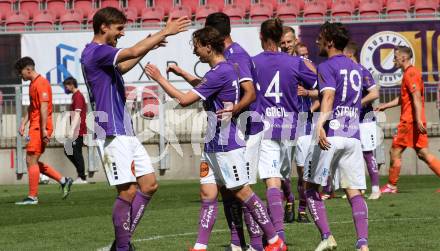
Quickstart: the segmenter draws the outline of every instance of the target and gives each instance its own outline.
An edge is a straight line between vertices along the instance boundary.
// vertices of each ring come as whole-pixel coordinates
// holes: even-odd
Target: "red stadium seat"
[[[179,0],[180,4],[179,5],[185,6],[190,8],[192,14],[195,13],[196,10],[199,5],[199,0]]]
[[[66,1],[64,0],[46,0],[47,6],[47,10],[48,10],[56,17],[54,18],[59,18],[66,13]]]
[[[158,91],[158,86],[145,86],[142,92],[142,109],[141,113],[143,117],[148,119],[152,119],[158,116],[159,112],[159,98],[157,93]]]
[[[44,11],[34,17],[33,20],[33,24],[35,32],[36,31],[49,31],[54,29],[53,26],[55,19],[51,12],[47,11]]]
[[[165,15],[164,9],[160,7],[155,7],[151,8],[146,8],[142,11],[141,22],[142,27],[152,26],[156,26],[156,27],[160,26],[160,22],[164,19]]]
[[[63,27],[63,30],[78,30],[81,28],[81,24],[83,20],[83,15],[80,11],[76,11],[72,9],[73,10],[70,10],[60,18],[60,23]]]
[[[91,13],[90,11],[87,17],[87,23],[88,27],[92,28],[93,30],[93,17],[97,10],[98,9],[92,9]]]
[[[40,1],[38,0],[20,0],[19,3],[19,8],[20,12],[26,11],[29,15],[29,16],[31,19],[34,15],[34,13],[38,13],[40,8]]]
[[[137,88],[134,86],[127,86],[126,84],[125,89],[125,94],[126,100],[135,101],[137,98]]]
[[[409,10],[410,8],[410,4],[408,0],[387,0],[386,10],[387,16],[387,18],[392,19],[406,18]]]
[[[154,5],[152,6],[156,8],[160,7],[164,10],[164,14],[167,15],[169,14],[170,9],[174,6],[173,4],[173,0],[154,0]]]
[[[170,8],[169,18],[170,16],[173,20],[178,18],[186,16],[189,18],[192,16],[190,7],[184,6],[176,6],[171,9]]]
[[[140,16],[142,15],[142,10],[146,8],[147,7],[146,2],[146,0],[128,0],[128,6],[129,8],[133,8],[137,10],[137,15]]]
[[[223,12],[230,17],[231,23],[242,23],[244,18],[246,14],[245,9],[243,6],[234,4],[229,4],[224,6]]]
[[[380,18],[380,14],[383,7],[383,5],[382,0],[361,0],[359,6],[359,11],[360,19],[365,20],[379,19]]]
[[[322,1],[318,1],[314,0],[315,1],[306,2],[305,4],[303,17],[304,17],[306,22],[321,22],[323,21],[327,11],[326,5]]]
[[[299,3],[289,2],[285,3],[279,3],[276,12],[278,17],[284,20],[290,20],[295,21],[298,16],[300,11],[299,8]]]
[[[269,4],[273,7],[273,11],[276,10],[279,3],[278,0],[256,0],[255,3],[258,3]]]
[[[338,20],[343,20],[348,21],[346,20],[351,20],[355,10],[354,4],[352,1],[348,0],[338,0],[333,3],[331,11],[332,11],[332,18]]]
[[[251,0],[231,0],[231,3],[234,5],[239,5],[244,7],[246,12],[250,10]]]
[[[128,8],[124,8],[123,10],[127,18],[127,23],[128,25],[132,25],[136,23],[138,18],[137,10],[133,7],[126,7]]]
[[[256,23],[261,22],[268,19],[272,16],[273,12],[273,8],[271,4],[266,4],[261,3],[257,4],[253,4],[251,5],[250,14],[250,18],[252,23]]]
[[[92,0],[77,0],[73,1],[73,9],[78,10],[80,10],[83,14],[84,16],[82,17],[88,17],[91,12],[92,14],[93,10],[93,4]]]
[[[120,8],[120,4],[119,0],[101,0],[100,6],[101,8],[108,7]]]
[[[197,8],[195,15],[195,21],[200,23],[204,23],[206,19],[206,18],[209,14],[214,13],[219,11],[219,8],[215,5],[202,5]]]
[[[438,3],[432,0],[416,0],[414,5],[415,14],[417,18],[434,18],[436,15],[436,11],[438,7]]]
[[[0,20],[5,19],[6,17],[11,15],[13,11],[12,8],[12,4],[13,4],[12,0],[0,0]]]
[[[6,18],[5,25],[6,23],[6,30],[9,31],[20,32],[24,32],[25,30],[25,28],[29,21],[29,16],[28,18],[27,14],[17,12]]]
[[[225,4],[225,0],[205,0],[205,4],[208,5],[212,5],[217,6],[217,7],[219,11],[223,10]]]

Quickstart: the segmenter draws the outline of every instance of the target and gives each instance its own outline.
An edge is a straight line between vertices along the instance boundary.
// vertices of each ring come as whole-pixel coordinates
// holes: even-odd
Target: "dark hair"
[[[223,38],[225,38],[229,36],[231,32],[230,18],[225,13],[221,12],[217,12],[211,14],[207,16],[205,23],[205,27],[210,26],[216,29],[220,34]]]
[[[332,41],[335,48],[339,50],[343,50],[347,44],[350,39],[350,37],[347,29],[340,23],[329,23],[328,21],[320,27],[320,33],[323,38],[328,42]]]
[[[27,57],[23,57],[16,61],[14,66],[17,73],[20,74],[23,69],[29,66],[33,68],[34,70],[35,64],[34,60],[30,57],[26,56]]]
[[[411,49],[412,48],[410,48],[406,46],[397,46],[396,45],[395,50],[400,52],[403,53],[407,54],[410,58],[410,59],[413,58],[413,53]]]
[[[356,55],[359,49],[357,44],[353,41],[349,41],[346,46],[345,49],[346,50],[350,51],[350,52],[354,54],[352,55]]]
[[[64,87],[66,85],[72,85],[76,88],[78,88],[78,84],[76,79],[72,77],[67,77],[63,82]]]
[[[306,44],[302,43],[303,42],[299,42],[295,45],[295,49],[296,48],[304,47],[307,48]]]
[[[192,35],[193,41],[196,43],[198,43],[202,46],[206,46],[210,45],[212,49],[216,52],[220,54],[223,54],[224,48],[224,39],[218,31],[214,28],[210,26],[208,26],[201,29],[195,31]]]
[[[99,34],[101,25],[103,24],[107,25],[116,24],[125,24],[127,21],[125,14],[116,8],[112,7],[106,7],[99,10],[94,14],[93,19],[93,25],[94,35]]]
[[[278,44],[281,40],[283,33],[283,29],[282,20],[278,18],[272,18],[274,19],[269,19],[265,21],[261,24],[260,33],[261,31],[262,38],[264,41],[271,40]]]
[[[294,34],[293,35],[297,36],[296,35],[295,31],[292,27],[288,26],[283,26],[283,35],[290,32]]]

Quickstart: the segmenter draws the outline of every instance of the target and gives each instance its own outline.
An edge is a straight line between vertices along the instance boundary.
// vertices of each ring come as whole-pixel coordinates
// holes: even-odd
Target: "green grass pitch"
[[[114,189],[103,183],[73,186],[71,196],[65,201],[61,200],[61,193],[57,185],[40,185],[40,204],[36,206],[15,206],[14,202],[23,198],[27,190],[27,186],[0,186],[0,250],[97,250],[109,245],[113,239],[113,233],[111,221],[111,214],[115,193]],[[440,250],[440,193],[434,193],[440,186],[439,178],[432,176],[407,176],[400,179],[400,193],[396,195],[386,195],[377,201],[367,201],[369,210],[370,249],[374,251],[379,250]],[[161,181],[159,189],[149,206],[133,238],[137,250],[164,251],[188,250],[189,246],[193,245],[196,237],[199,208],[198,181]],[[338,244],[338,250],[354,250],[355,232],[348,202],[343,199],[334,199],[326,202],[330,224]],[[313,224],[301,224],[295,223],[286,225],[287,238],[290,250],[313,250],[319,241],[319,233]],[[209,250],[223,250],[229,239],[227,228],[221,204],[219,202],[219,216],[210,240]],[[259,184],[255,190],[264,198],[263,186]]]

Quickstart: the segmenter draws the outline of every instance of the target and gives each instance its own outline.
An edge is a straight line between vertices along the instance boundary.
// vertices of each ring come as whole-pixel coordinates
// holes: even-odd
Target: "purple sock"
[[[303,182],[302,179],[298,179],[298,186],[297,186],[299,197],[299,204],[298,211],[299,213],[304,212],[305,212],[307,207],[307,203],[305,194],[305,190],[303,186]]]
[[[250,239],[250,244],[254,249],[258,251],[262,251],[264,250],[262,240],[263,233],[257,222],[254,220],[250,212],[246,206],[243,207],[245,225],[246,224]]]
[[[332,182],[331,176],[328,176],[327,183],[327,185],[322,188],[322,192],[330,195],[332,192],[333,191],[332,184],[333,180]]]
[[[267,189],[266,194],[267,201],[270,214],[269,214],[273,225],[275,230],[283,241],[285,240],[284,237],[284,231],[283,218],[284,212],[282,204],[281,192],[278,188],[274,187],[272,187]]]
[[[326,211],[324,202],[321,199],[317,190],[313,189],[310,189],[305,192],[307,200],[308,207],[311,215],[312,216],[315,223],[321,233],[321,238],[324,239],[328,238],[328,236],[332,234],[331,233],[329,227]]]
[[[352,213],[355,226],[358,240],[363,239],[367,240],[368,238],[368,209],[364,199],[362,195],[357,195],[350,199],[350,203],[352,208]]]
[[[135,197],[132,202],[131,207],[131,233],[133,233],[134,232],[144,213],[146,207],[151,199],[151,196],[143,193],[139,191],[137,191]]]
[[[363,156],[367,166],[368,171],[371,181],[371,185],[374,186],[379,186],[379,171],[377,165],[376,160],[374,156],[373,151],[369,151],[367,152],[363,152]]]
[[[283,194],[286,199],[287,203],[294,203],[295,197],[294,199],[294,194],[292,193],[291,184],[291,179],[289,178],[285,178],[287,179],[282,180],[281,186]]]
[[[231,236],[231,244],[238,246],[245,246],[246,244],[243,227],[243,222],[242,218],[243,216],[242,207],[242,203],[238,200],[234,198],[229,199],[224,199],[223,202],[225,216],[230,230]]]
[[[254,193],[251,196],[244,201],[244,205],[246,206],[253,218],[258,224],[262,230],[267,239],[271,239],[275,237],[277,234],[272,223],[265,207],[263,203],[259,197]]]
[[[214,225],[216,220],[218,209],[217,200],[209,201],[211,200],[202,200],[200,212],[199,217],[199,227],[198,234],[197,243],[201,244],[208,245],[208,241]]]
[[[117,197],[114,204],[112,217],[115,233],[116,246],[116,250],[128,250],[131,237],[130,227],[131,219],[131,204],[119,197]]]

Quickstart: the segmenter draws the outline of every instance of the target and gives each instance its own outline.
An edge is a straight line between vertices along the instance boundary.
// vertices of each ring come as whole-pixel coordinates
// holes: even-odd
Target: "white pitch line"
[[[186,233],[174,234],[153,236],[148,238],[140,239],[133,240],[133,242],[141,242],[152,241],[167,238],[172,238],[186,236],[196,235],[199,233],[197,232],[188,232]],[[424,220],[440,220],[440,218],[438,217],[419,217],[417,218],[401,218],[379,219],[372,219],[368,221],[371,222],[378,222],[399,221],[403,221]],[[329,224],[350,224],[354,222],[352,221],[339,221],[335,222],[329,222]],[[211,232],[216,233],[227,232],[230,230],[228,229],[220,229],[218,230],[214,230]],[[109,246],[98,248],[97,251],[108,251],[110,248],[110,244]],[[303,224],[304,226],[311,225],[315,225],[312,223],[308,223],[310,224]]]

